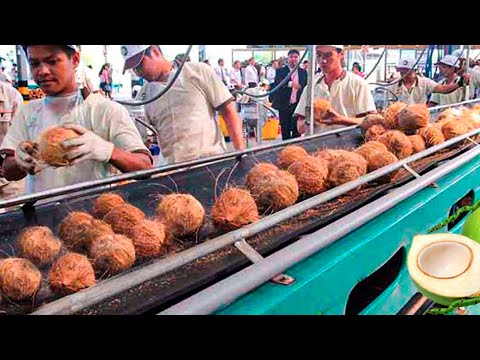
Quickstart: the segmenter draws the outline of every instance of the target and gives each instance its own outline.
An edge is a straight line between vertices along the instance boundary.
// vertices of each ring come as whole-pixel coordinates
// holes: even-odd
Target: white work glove
[[[35,157],[38,151],[38,144],[28,141],[24,141],[19,144],[15,152],[15,158],[17,166],[19,169],[31,175],[38,173],[41,169],[39,165],[38,161]]]
[[[71,165],[75,165],[86,160],[94,160],[100,162],[107,162],[111,159],[114,147],[113,143],[110,143],[94,133],[79,125],[69,124],[64,124],[63,128],[71,129],[78,133],[80,136],[76,138],[66,140],[61,144],[67,150],[66,155],[69,160]]]

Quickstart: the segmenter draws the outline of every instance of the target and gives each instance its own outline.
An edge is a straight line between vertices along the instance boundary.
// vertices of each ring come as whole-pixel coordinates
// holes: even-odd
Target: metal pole
[[[467,46],[466,51],[466,65],[465,63],[466,68],[466,72],[467,74],[470,70],[470,55],[471,45],[465,45]],[[469,99],[470,95],[470,85],[465,85],[463,91],[464,91],[463,96],[463,98],[465,101]]]
[[[313,107],[314,99],[314,82],[316,63],[316,57],[314,56],[315,50],[315,45],[308,45],[309,57],[308,55],[309,63],[309,67],[307,87],[307,92],[305,114],[305,118],[309,125],[308,134],[313,135],[314,133],[314,105]]]
[[[289,246],[210,287],[160,313],[160,315],[187,315],[191,314],[202,315],[210,314],[224,306],[232,303],[240,297],[262,285],[274,276],[285,271],[298,263],[330,245],[398,204],[471,160],[480,154],[480,146],[478,146],[458,158],[441,166],[425,175],[350,214],[312,234],[306,236]]]
[[[387,81],[388,71],[388,49],[387,47],[385,51],[384,68],[384,79],[385,83]]]
[[[17,69],[18,73],[17,86],[19,91],[22,95],[24,102],[30,101],[30,93],[28,83],[28,67],[27,62],[26,55],[21,45],[16,45]]]
[[[103,53],[105,62],[103,63],[108,63],[108,45],[103,45],[104,48]]]

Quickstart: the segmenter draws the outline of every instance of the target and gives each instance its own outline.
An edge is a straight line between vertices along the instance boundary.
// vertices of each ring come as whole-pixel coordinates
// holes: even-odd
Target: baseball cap
[[[400,59],[396,67],[398,69],[414,69],[415,61],[412,59]]]
[[[458,57],[457,57],[453,55],[445,55],[441,60],[436,63],[439,64],[445,64],[445,65],[453,67],[453,66],[458,67],[460,66],[460,62],[458,61]]]
[[[333,47],[337,49],[342,50],[344,49],[344,45],[315,45],[318,46],[322,46]]]
[[[466,57],[466,53],[467,53],[466,49],[462,50],[463,49],[458,49],[454,51],[453,52],[451,55],[457,57],[461,59],[465,59]]]
[[[140,64],[143,59],[145,52],[151,45],[121,45],[121,53],[125,62],[124,66],[123,73],[129,69],[134,68]]]

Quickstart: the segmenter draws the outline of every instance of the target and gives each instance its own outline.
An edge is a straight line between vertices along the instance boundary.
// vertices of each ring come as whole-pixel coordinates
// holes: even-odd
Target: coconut
[[[165,248],[166,242],[165,230],[164,225],[159,222],[150,220],[145,220],[134,226],[131,232],[130,237],[134,245],[136,258],[151,258],[160,256]]]
[[[61,145],[63,141],[78,137],[80,135],[73,130],[60,127],[54,127],[46,130],[40,135],[39,148],[39,153],[40,159],[48,165],[57,167],[70,165],[70,161],[66,156],[66,150]]]
[[[205,219],[205,210],[203,206],[196,198],[189,194],[174,194],[163,197],[157,208],[157,214],[161,222],[165,225],[166,231],[169,237],[181,237],[194,234],[202,227]]]
[[[381,125],[385,127],[386,123],[384,118],[382,115],[376,114],[369,114],[363,118],[362,123],[360,124],[362,131],[363,135],[364,134],[368,131],[368,129],[375,125]]]
[[[328,166],[328,162],[313,156],[309,156],[305,158],[298,160],[288,168],[288,172],[295,176],[297,181],[300,194],[304,196],[310,196],[322,193],[327,190]]]
[[[95,283],[95,276],[93,268],[86,256],[75,253],[67,253],[56,261],[53,265],[48,276],[49,285],[53,292],[60,295],[66,295],[74,293],[94,285]]]
[[[422,294],[434,302],[448,307],[456,300],[479,296],[480,290],[480,244],[464,236],[450,233],[444,234],[419,235],[414,237],[407,257],[407,268],[413,282]]]
[[[369,157],[368,166],[368,172],[372,172],[384,167],[392,164],[398,161],[396,156],[390,152],[386,151],[378,151],[374,153]],[[390,173],[375,180],[381,183],[386,183],[390,182],[397,172],[398,171],[394,171]]]
[[[106,216],[108,212],[115,208],[125,204],[125,200],[120,196],[114,193],[106,193],[103,194],[95,200],[92,210],[92,215],[98,219],[102,219]]]
[[[297,201],[299,194],[298,184],[294,176],[286,171],[279,170],[275,171],[268,170],[261,172],[255,167],[247,176],[247,186],[255,200],[258,206],[266,211],[277,211],[292,205]]]
[[[259,215],[257,206],[254,199],[249,191],[236,188],[230,188],[225,190],[216,201],[211,211],[212,220],[215,226],[223,231],[228,231],[235,230],[259,220]]]
[[[31,227],[24,230],[20,235],[17,241],[21,256],[29,260],[37,266],[42,267],[51,264],[59,254],[62,246],[62,243],[56,238],[48,227],[36,226],[38,227]]]
[[[374,141],[380,136],[384,134],[387,130],[383,125],[372,125],[368,130],[365,135],[365,140],[368,141]]]
[[[0,261],[0,289],[7,298],[14,301],[22,301],[31,298],[36,294],[40,287],[42,277],[40,272],[29,260],[18,258],[10,258]]]
[[[398,120],[398,116],[401,111],[407,106],[405,103],[401,102],[395,102],[389,106],[383,111],[383,115],[385,119],[385,123],[390,125],[386,128],[395,129],[399,127]]]
[[[467,133],[468,132],[468,128],[463,122],[456,120],[452,121],[450,121],[443,125],[442,130],[445,140],[449,140]]]
[[[324,99],[316,99],[314,102],[314,120],[317,122],[321,122],[322,119],[326,116],[328,112],[331,108],[331,106],[330,102]]]
[[[89,251],[89,256],[92,260],[93,266],[97,271],[104,271],[112,275],[119,273],[130,268],[134,263],[136,259],[136,255],[135,248],[131,239],[123,235],[117,234],[112,235],[106,235],[99,237],[92,242]]]
[[[437,121],[441,121],[442,120],[447,119],[451,120],[456,119],[462,114],[462,110],[458,108],[448,108],[440,113],[437,119]]]
[[[417,135],[419,135],[423,138],[425,142],[425,146],[428,148],[442,143],[446,141],[441,130],[441,128],[439,129],[435,126],[427,126],[427,127],[417,130]]]
[[[422,104],[413,104],[403,109],[398,115],[398,123],[400,128],[404,130],[405,133],[409,135],[413,135],[418,129],[426,127],[429,124],[430,114],[429,110],[427,106]]]
[[[376,141],[369,141],[355,150],[354,152],[357,154],[361,155],[363,157],[368,161],[368,157],[372,152],[379,151],[388,151],[388,149],[383,143]]]
[[[382,143],[387,146],[388,150],[394,154],[398,159],[403,159],[408,157],[413,154],[413,148],[408,136],[399,131],[395,130],[392,130],[387,132],[378,138],[378,141]]]
[[[63,220],[59,227],[59,236],[69,250],[84,252],[87,250],[92,240],[97,237],[103,234],[113,234],[113,229],[106,223],[100,220],[94,219],[90,214],[83,212],[73,212]]]
[[[279,167],[286,170],[290,166],[296,161],[300,159],[304,158],[308,156],[308,154],[305,149],[299,146],[292,145],[286,147],[282,150],[278,156],[278,163]]]
[[[414,154],[422,151],[426,149],[426,144],[424,138],[420,135],[410,135],[412,136],[408,136],[412,144],[413,152]]]
[[[335,187],[353,181],[366,174],[368,165],[367,161],[363,157],[358,154],[354,153],[348,153],[350,154],[345,154],[338,157],[330,163],[328,180],[331,187]]]
[[[349,154],[350,152],[346,150],[338,149],[337,150],[331,149],[326,149],[318,151],[313,155],[321,160],[325,160],[328,164],[335,159],[340,156],[345,154]]]
[[[145,218],[145,214],[141,210],[134,206],[129,204],[124,204],[109,211],[102,221],[104,221],[111,226],[114,232],[120,234],[128,236],[135,225],[141,223]]]
[[[480,114],[476,111],[472,109],[466,109],[462,111],[462,112],[460,119],[465,119],[475,127],[473,128],[477,128],[480,127]]]

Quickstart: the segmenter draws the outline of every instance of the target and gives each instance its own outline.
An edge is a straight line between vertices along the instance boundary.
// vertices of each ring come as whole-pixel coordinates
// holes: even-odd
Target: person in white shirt
[[[227,70],[224,66],[224,59],[221,59],[221,57],[218,61],[218,67],[216,67],[214,71],[222,82],[227,86],[229,85],[230,81],[230,76]]]
[[[30,102],[19,109],[0,147],[0,152],[6,156],[3,165],[4,175],[7,180],[21,180],[27,176],[26,193],[32,193],[92,180],[105,178],[111,175],[112,166],[123,172],[137,171],[150,168],[153,162],[150,153],[143,143],[140,134],[123,106],[107,99],[99,94],[87,94],[77,88],[75,69],[80,61],[80,55],[75,45],[23,45],[30,67],[33,78],[47,96],[43,99]],[[76,132],[80,136],[64,141],[62,145],[70,165],[63,167],[55,167],[45,166],[34,156],[32,151],[40,136],[47,128],[62,126]]]
[[[458,60],[458,58],[452,55],[445,55],[437,64],[439,69],[440,75],[445,76],[438,84],[446,85],[456,83],[460,81],[460,77],[456,74],[456,70],[460,67],[460,63]],[[464,100],[464,94],[463,89],[457,89],[451,93],[445,94],[433,93],[430,100],[428,105],[431,107],[434,106],[439,106],[453,104],[458,103]],[[471,89],[473,90],[473,86]]]
[[[242,89],[245,87],[242,78],[241,68],[242,66],[241,62],[238,60],[236,60],[233,65],[233,67],[230,73],[230,77],[231,85],[236,89]]]
[[[339,125],[346,126],[359,124],[366,115],[377,112],[373,97],[368,84],[364,79],[352,73],[345,70],[342,65],[342,61],[344,57],[343,45],[316,45],[315,49],[316,53],[317,62],[322,70],[322,74],[316,74],[314,78],[314,91],[313,95],[314,99],[325,99],[330,102],[332,108],[322,122],[325,126]],[[305,112],[306,104],[307,91],[304,91],[294,113],[298,116],[298,130],[300,134],[304,134],[306,130]],[[315,123],[315,132],[320,132],[326,129],[324,125]]]
[[[176,163],[226,153],[227,149],[219,124],[214,118],[217,111],[223,116],[231,139],[236,150],[245,150],[245,142],[243,136],[242,122],[238,114],[234,100],[227,88],[221,81],[210,66],[203,63],[187,62],[172,87],[160,98],[149,104],[145,105],[145,112],[146,122],[157,130],[160,149],[167,163]],[[157,45],[121,45],[121,49],[125,62],[124,71],[131,69],[147,81],[136,98],[141,100],[150,99],[161,91],[171,82],[177,71],[173,63],[164,58],[161,48]]]
[[[246,85],[250,88],[253,88],[257,86],[259,82],[259,76],[258,71],[255,66],[255,61],[253,57],[248,60],[248,65],[245,69],[245,75],[244,77]]]
[[[446,85],[439,84],[433,80],[417,74],[414,67],[416,61],[412,59],[400,59],[396,69],[401,74],[402,80],[385,87],[397,97],[398,101],[404,102],[408,105],[413,104],[426,104],[430,95],[434,93],[448,94],[462,87],[464,82],[462,77],[458,82]]]
[[[270,85],[270,87],[272,87],[275,81],[276,71],[279,67],[279,63],[278,60],[274,60],[270,63],[272,64],[266,69],[266,78],[268,81]]]
[[[0,66],[0,82],[5,82],[11,84],[13,84],[13,82],[12,80],[5,70],[6,70],[6,68],[2,66],[1,68]]]

